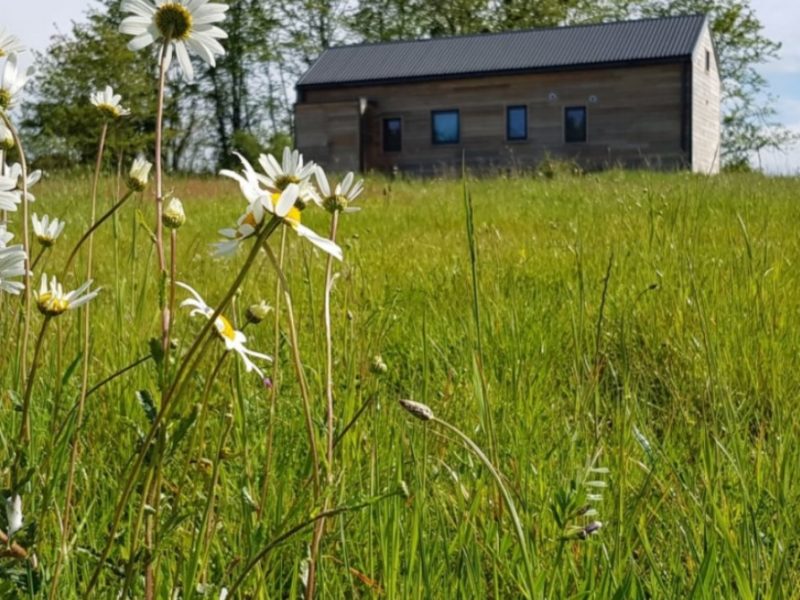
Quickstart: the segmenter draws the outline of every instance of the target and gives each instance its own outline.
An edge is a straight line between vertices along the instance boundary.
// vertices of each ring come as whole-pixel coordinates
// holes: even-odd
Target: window
[[[383,121],[383,152],[397,152],[401,151],[402,145],[402,124],[400,118],[385,118]]]
[[[706,71],[710,71],[711,61],[711,54],[709,50],[705,50],[705,67]]]
[[[526,140],[528,136],[527,133],[527,106],[508,106],[506,112],[507,119],[506,126],[506,132],[507,140]]]
[[[564,128],[565,142],[569,143],[582,142],[586,142],[587,122],[586,106],[580,106],[578,107],[565,107],[565,113]]]
[[[439,110],[431,112],[432,142],[435,144],[454,144],[459,142],[460,138],[460,116],[458,110]]]

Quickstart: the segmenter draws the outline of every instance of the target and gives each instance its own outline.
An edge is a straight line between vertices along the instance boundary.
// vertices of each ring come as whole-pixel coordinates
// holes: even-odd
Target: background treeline
[[[263,151],[279,151],[292,140],[292,106],[296,79],[326,47],[339,44],[454,35],[700,12],[710,14],[723,78],[723,160],[727,166],[747,166],[763,149],[783,147],[793,141],[792,134],[775,121],[774,103],[757,68],[762,63],[776,58],[781,45],[765,37],[762,25],[747,0],[292,0],[232,0],[224,26],[228,34],[225,56],[212,68],[197,60],[195,83],[187,83],[173,76],[166,109],[168,169],[202,171],[230,164],[233,149],[252,157]],[[133,112],[109,142],[115,158],[145,149],[152,143],[156,77],[156,55],[126,50],[127,38],[118,33],[121,0],[95,0],[83,22],[74,24],[70,32],[54,37],[48,51],[38,56],[32,99],[24,106],[24,127],[32,143],[32,153],[40,165],[51,169],[92,162],[100,116],[87,101],[89,93],[110,83]],[[140,76],[150,70],[152,78]]]

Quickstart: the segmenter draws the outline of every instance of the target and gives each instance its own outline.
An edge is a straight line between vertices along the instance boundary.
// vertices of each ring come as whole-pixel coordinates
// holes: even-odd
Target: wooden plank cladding
[[[590,170],[617,166],[662,169],[688,168],[709,174],[719,170],[719,79],[716,66],[710,34],[705,24],[691,55],[653,61],[517,73],[501,73],[419,80],[398,79],[364,84],[353,83],[299,87],[295,126],[297,147],[310,158],[336,170],[392,170],[428,174],[457,172],[463,160],[473,170],[532,169],[546,157],[573,161]],[[512,129],[509,124],[509,107],[514,107],[517,122]],[[383,138],[388,130],[392,138],[387,144]]]

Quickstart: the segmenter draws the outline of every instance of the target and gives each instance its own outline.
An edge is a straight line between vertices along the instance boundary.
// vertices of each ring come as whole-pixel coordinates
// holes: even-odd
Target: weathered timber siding
[[[709,29],[706,25],[699,39],[692,58],[692,170],[696,172],[709,173],[718,173],[720,168],[721,96],[721,86],[716,58]],[[706,52],[709,52],[709,69],[706,70]]]
[[[295,108],[295,141],[297,148],[301,149],[306,159],[314,161],[334,171],[359,171],[359,122],[360,118],[358,100],[354,98],[322,103],[306,104],[298,104]]]
[[[466,79],[322,89],[306,89],[296,108],[296,132],[298,149],[332,169],[349,161],[338,155],[342,146],[321,133],[326,113],[330,122],[345,104],[356,110],[359,96],[369,101],[364,121],[364,161],[366,168],[435,172],[458,168],[464,151],[468,166],[479,168],[530,167],[546,156],[573,159],[590,168],[615,165],[652,167],[669,169],[689,166],[688,142],[682,136],[682,128],[692,107],[684,106],[685,80],[683,63],[664,64],[530,74],[500,75]],[[431,138],[431,110],[460,109],[461,142],[451,145],[433,145]],[[564,143],[564,107],[586,105],[588,118],[586,143]],[[524,141],[506,141],[506,106],[523,105],[528,106],[528,139]],[[382,118],[399,117],[403,120],[401,152],[384,153],[382,149]],[[358,121],[348,120],[354,128],[349,137],[358,140]],[[356,155],[348,163],[356,165],[359,159]]]

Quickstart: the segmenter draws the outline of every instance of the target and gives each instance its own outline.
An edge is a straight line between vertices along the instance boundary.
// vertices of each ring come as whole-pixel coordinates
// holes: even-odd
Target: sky
[[[797,25],[800,21],[800,0],[751,0],[751,5],[764,25],[766,36],[783,44],[779,59],[761,67],[761,74],[769,81],[770,90],[778,99],[775,105],[778,121],[800,135],[800,36],[797,31]],[[30,48],[42,51],[46,49],[50,37],[58,32],[69,32],[72,21],[82,21],[85,12],[97,3],[93,0],[0,0],[1,27],[13,33]],[[770,172],[784,174],[800,174],[800,143],[786,153],[770,152],[762,155],[762,166]]]

